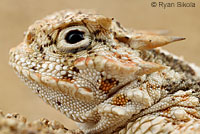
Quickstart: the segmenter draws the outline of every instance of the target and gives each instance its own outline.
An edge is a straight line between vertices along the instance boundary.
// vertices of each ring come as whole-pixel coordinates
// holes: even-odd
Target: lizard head
[[[99,117],[97,113],[95,118],[89,118],[86,113],[95,108],[95,106],[103,102],[126,84],[144,74],[149,74],[164,69],[164,66],[154,63],[142,60],[141,55],[144,51],[168,44],[175,41],[184,39],[184,38],[164,36],[160,35],[155,32],[135,31],[130,31],[121,26],[116,20],[109,18],[88,11],[72,10],[57,12],[38,21],[31,25],[25,35],[24,41],[16,47],[10,50],[10,64],[24,81],[30,87],[41,97],[48,103],[65,114],[70,118],[76,121],[83,122],[88,121],[97,121]]]

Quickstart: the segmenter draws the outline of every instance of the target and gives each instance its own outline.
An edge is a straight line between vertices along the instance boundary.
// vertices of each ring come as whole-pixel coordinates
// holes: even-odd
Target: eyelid
[[[69,32],[73,30],[76,30],[84,32],[85,37],[86,36],[89,36],[90,34],[88,29],[83,26],[72,26],[74,27],[69,27],[65,29],[64,29],[59,33],[58,38],[58,42],[61,38],[61,40],[64,39],[65,35]]]
[[[62,52],[70,53],[74,53],[88,48],[90,46],[91,42],[91,36],[89,31],[86,27],[82,26],[71,26],[73,27],[69,27],[62,30],[60,32],[57,39],[57,45],[58,49]],[[76,30],[84,32],[84,39],[79,42],[72,44],[66,42],[65,38],[67,33],[73,30]]]

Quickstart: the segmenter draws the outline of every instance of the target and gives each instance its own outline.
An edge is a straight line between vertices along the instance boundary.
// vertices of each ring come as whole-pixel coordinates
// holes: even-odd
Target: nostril
[[[30,44],[33,42],[35,36],[32,32],[28,32],[30,33],[27,33],[26,37],[26,41],[29,45]]]

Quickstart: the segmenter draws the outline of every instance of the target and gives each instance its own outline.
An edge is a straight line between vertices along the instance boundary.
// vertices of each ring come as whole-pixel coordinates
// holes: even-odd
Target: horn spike
[[[130,45],[131,47],[135,49],[142,50],[147,50],[152,49],[154,48],[163,46],[176,41],[184,40],[185,38],[182,37],[170,36],[153,35],[138,34],[136,34],[131,38]]]
[[[141,69],[137,72],[138,75],[149,74],[153,73],[154,72],[162,70],[167,68],[167,67],[156,63],[143,61],[144,62],[139,63],[141,64],[139,65]]]
[[[184,40],[187,38],[181,37],[172,36],[171,38],[171,42],[179,41]]]

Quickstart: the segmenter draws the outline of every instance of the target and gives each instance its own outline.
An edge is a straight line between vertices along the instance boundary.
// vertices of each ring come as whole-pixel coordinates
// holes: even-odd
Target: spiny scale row
[[[36,62],[29,59],[28,58],[20,57],[20,55],[16,55],[14,61],[11,61],[10,63],[13,67],[17,66],[15,65],[22,66],[22,68],[28,70],[32,72],[38,73],[38,72],[43,75],[46,75],[55,77],[60,78],[64,78],[63,76],[67,75],[68,77],[72,76],[73,72],[71,71],[68,72],[69,67],[64,65],[59,62],[45,61],[40,61]]]

